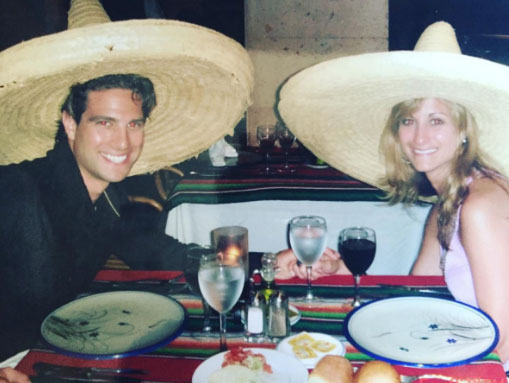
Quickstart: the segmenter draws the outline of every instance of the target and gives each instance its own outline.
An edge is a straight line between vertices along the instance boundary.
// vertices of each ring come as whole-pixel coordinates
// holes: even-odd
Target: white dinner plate
[[[167,343],[179,335],[182,330],[186,315],[185,309],[175,300],[155,293],[136,291],[118,291],[91,295],[71,302],[52,312],[43,322],[41,326],[41,333],[46,342],[58,351],[68,355],[91,359],[104,359],[125,357],[150,351]]]
[[[498,342],[498,330],[494,322],[487,314],[476,308],[459,302],[444,299],[428,297],[395,297],[370,302],[350,312],[345,321],[344,329],[347,339],[359,350],[371,356],[395,364],[423,367],[443,367],[464,364],[482,357],[492,351]]]
[[[340,341],[335,338],[331,336],[326,334],[313,332],[308,333],[314,340],[321,341],[326,341],[331,343],[335,346],[332,350],[325,353],[314,349],[313,350],[317,356],[313,358],[307,358],[299,359],[304,366],[309,369],[313,369],[318,361],[325,355],[339,355],[343,356],[345,353],[345,347]],[[296,357],[294,353],[292,345],[289,342],[296,337],[303,333],[300,333],[295,335],[288,337],[284,339],[278,344],[277,349],[279,351]]]
[[[271,379],[271,383],[307,383],[308,379],[308,372],[304,365],[298,361],[295,357],[270,349],[258,348],[246,348],[246,350],[250,350],[255,353],[259,353],[264,355],[267,363],[271,366],[273,373]],[[209,358],[199,365],[195,371],[192,378],[192,383],[208,383],[210,375],[221,368],[224,358],[225,351]]]

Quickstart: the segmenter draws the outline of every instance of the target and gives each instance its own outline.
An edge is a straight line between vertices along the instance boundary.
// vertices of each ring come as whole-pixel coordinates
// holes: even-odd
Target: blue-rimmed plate
[[[65,354],[90,359],[108,359],[125,357],[147,352],[162,346],[175,338],[181,333],[186,316],[186,312],[182,305],[172,298],[148,292],[132,291],[119,291],[96,294],[75,300],[59,308],[50,314],[43,322],[41,326],[41,332],[44,339],[51,346],[58,351]]]
[[[466,304],[444,299],[428,297],[412,297],[406,296],[372,301],[351,311],[345,320],[344,331],[347,338],[357,349],[372,357],[396,364],[423,367],[444,367],[464,364],[481,358],[493,350],[498,342],[498,330],[493,320],[484,312]]]

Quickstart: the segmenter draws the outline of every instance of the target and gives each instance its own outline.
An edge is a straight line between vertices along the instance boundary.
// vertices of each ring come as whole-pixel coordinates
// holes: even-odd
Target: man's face
[[[79,168],[92,200],[96,200],[110,182],[117,182],[123,180],[129,173],[133,165],[140,156],[144,141],[144,120],[141,105],[141,100],[133,100],[131,91],[124,89],[109,89],[89,92],[87,107],[78,126],[71,116],[64,112],[62,118],[71,149],[77,161]]]

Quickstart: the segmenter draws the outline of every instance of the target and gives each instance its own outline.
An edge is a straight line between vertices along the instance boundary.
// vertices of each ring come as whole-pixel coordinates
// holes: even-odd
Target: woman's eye
[[[439,125],[443,124],[443,120],[439,119],[432,119],[431,122],[432,125]]]
[[[403,125],[408,126],[412,124],[413,122],[413,120],[409,118],[405,118],[401,120],[400,124]]]

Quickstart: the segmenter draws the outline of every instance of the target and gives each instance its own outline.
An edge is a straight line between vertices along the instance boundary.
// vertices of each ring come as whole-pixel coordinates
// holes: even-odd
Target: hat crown
[[[421,35],[414,48],[414,51],[429,52],[444,52],[461,54],[461,50],[456,37],[455,31],[449,23],[442,21],[431,24],[425,29]]]
[[[111,20],[107,14],[99,0],[71,0],[70,9],[68,13],[68,29],[78,28],[97,24],[101,24],[111,22]]]

